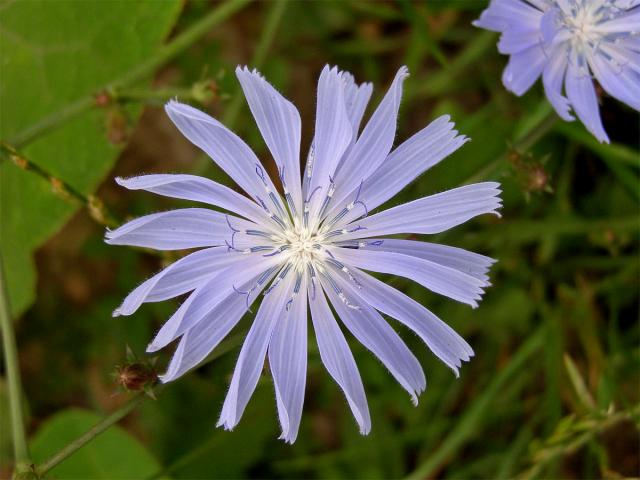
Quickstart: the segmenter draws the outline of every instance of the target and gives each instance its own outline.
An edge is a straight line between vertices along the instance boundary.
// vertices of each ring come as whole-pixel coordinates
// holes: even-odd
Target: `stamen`
[[[362,286],[360,282],[354,277],[352,273],[345,265],[338,261],[334,259],[333,255],[332,258],[326,260],[327,263],[337,268],[346,274],[349,278],[358,288],[362,288]]]
[[[266,176],[263,169],[261,165],[256,163],[256,165],[255,170],[257,175],[261,180],[262,181],[264,186],[268,188],[268,183],[266,179]]]
[[[261,274],[256,282],[256,284],[251,287],[248,291],[242,291],[236,288],[235,285],[232,285],[233,290],[237,293],[242,295],[246,295],[246,306],[248,311],[252,313],[249,302],[251,293],[258,287],[264,284],[264,283],[280,266],[273,266],[266,270]]]
[[[309,206],[311,199],[316,192],[321,189],[321,186],[317,186],[311,193],[307,198],[304,203],[303,210],[303,222],[304,228],[308,228],[309,209],[310,211]]]
[[[298,271],[297,275],[293,293],[286,305],[285,310],[289,311],[294,301],[296,295],[299,293],[301,285],[302,279],[302,273]]]
[[[282,269],[282,270],[274,282],[273,282],[271,286],[267,288],[263,294],[264,295],[268,295],[286,276],[290,270],[293,264],[289,263]]]
[[[276,235],[270,234],[269,233],[258,230],[245,230],[244,232],[240,232],[250,236],[256,236],[265,238],[273,241],[277,241],[280,239]]]
[[[307,264],[307,265],[309,272],[311,281],[312,289],[312,300],[315,300],[316,296],[316,283],[315,285],[316,278],[315,269],[314,269],[312,264],[311,263]]]
[[[255,168],[255,172],[262,182],[264,186],[266,192],[278,212],[283,218],[288,217],[282,206],[281,203],[269,186],[266,175],[263,169],[260,164],[256,164]],[[264,209],[266,210],[270,217],[274,219],[283,228],[287,228],[284,226],[284,222],[269,210],[263,200],[259,198],[258,199]]]
[[[353,209],[353,206],[359,204],[363,207],[365,211],[364,215],[361,216],[360,219],[366,217],[368,214],[368,209],[365,203],[359,199],[364,180],[362,180],[358,188],[355,201],[351,204]]]
[[[359,198],[364,181],[361,182],[356,193],[356,197],[354,201],[346,205],[328,224],[327,229],[332,227],[339,221],[350,211],[354,208],[355,205],[360,204],[364,209],[364,214],[359,219],[366,217],[368,214],[368,209],[366,205],[363,201],[359,200]]]
[[[327,279],[335,292],[343,303],[349,308],[356,310],[360,310],[360,306],[350,303],[344,294],[343,290],[337,285],[330,275],[326,274],[322,276]]]
[[[255,247],[251,247],[249,250],[250,253],[255,253],[255,252],[272,250],[275,247],[271,246],[254,246]]]
[[[366,230],[366,227],[358,226],[350,230],[345,229],[341,229],[335,230],[324,235],[324,238],[329,238],[350,233],[353,233],[360,230]]]
[[[237,252],[241,252],[240,250],[236,249],[233,245],[229,244],[229,243],[225,238],[225,243],[227,247],[227,252],[233,251]]]
[[[291,248],[291,245],[287,244],[285,245],[283,245],[273,251],[272,253],[263,255],[263,257],[271,257],[281,253]],[[269,247],[272,248],[276,248],[274,247]]]
[[[236,234],[240,232],[240,230],[234,228],[231,224],[228,215],[225,215],[226,221],[228,225],[232,232],[231,241],[231,245],[234,246],[234,238]]]
[[[326,195],[320,210],[320,213],[318,214],[318,218],[321,219],[323,218],[326,211],[330,202],[335,191],[335,184],[334,179],[330,176],[329,175],[330,184]]]
[[[283,165],[279,172],[279,176],[282,184],[285,198],[288,206],[291,212],[292,218],[297,219],[297,211],[293,200],[290,192],[288,191],[284,176],[284,171],[285,167]]]

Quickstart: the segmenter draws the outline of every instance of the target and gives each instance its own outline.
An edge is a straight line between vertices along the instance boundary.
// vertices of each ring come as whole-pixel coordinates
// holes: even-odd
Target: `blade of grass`
[[[26,441],[26,433],[22,408],[22,389],[14,328],[10,313],[9,299],[2,261],[2,257],[0,253],[0,328],[2,335],[3,348],[8,390],[10,416],[16,475],[30,471],[31,462]]]
[[[509,380],[523,367],[530,358],[542,345],[546,331],[546,327],[540,327],[522,346],[513,356],[507,366],[495,376],[484,392],[465,413],[460,421],[435,452],[422,462],[418,466],[407,478],[407,480],[418,480],[430,477],[440,465],[457,452],[468,439],[473,436],[482,422],[486,410],[492,406],[492,402],[499,394]]]

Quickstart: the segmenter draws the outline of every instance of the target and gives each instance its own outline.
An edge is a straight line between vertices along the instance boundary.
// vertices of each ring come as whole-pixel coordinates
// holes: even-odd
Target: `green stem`
[[[148,398],[152,398],[140,391],[119,408],[104,418],[88,431],[66,446],[35,469],[38,476],[41,477],[57,465],[77,451],[113,425],[125,417]],[[246,332],[226,338],[199,366],[201,366],[223,355],[233,348],[241,344]],[[158,394],[166,385],[159,385],[154,388],[153,393]]]
[[[12,320],[10,314],[9,298],[4,273],[1,253],[0,256],[0,327],[2,334],[5,367],[8,385],[9,403],[16,474],[29,470],[31,464],[26,439],[26,435],[22,407],[22,391],[16,343]]]
[[[557,439],[552,438],[548,440],[549,446],[536,454],[536,458],[537,462],[528,470],[515,477],[525,480],[532,480],[540,477],[544,469],[557,459],[574,454],[595,437],[625,421],[637,422],[640,414],[640,406],[636,405],[628,410],[611,414],[604,418],[591,420],[593,424],[588,430],[583,433],[568,437],[568,441],[563,442],[558,445]],[[567,432],[563,432],[566,437]]]
[[[255,51],[251,60],[251,66],[255,68],[260,68],[264,62],[274,39],[285,10],[287,0],[276,0],[270,10],[262,33]],[[229,129],[234,124],[241,110],[244,99],[242,95],[239,95],[239,88],[233,93],[233,98],[227,108],[223,117],[222,121]]]
[[[32,162],[24,155],[19,152],[12,146],[4,142],[0,141],[0,158],[4,158],[10,161],[19,168],[34,173],[51,186],[53,192],[62,199],[66,201],[84,206],[88,211],[92,219],[101,225],[105,226],[112,227],[121,222],[111,213],[100,199],[93,195],[86,196],[67,183],[55,177],[38,165]]]
[[[250,62],[251,67],[258,69],[262,66],[271,47],[281,21],[284,14],[286,5],[288,0],[276,0],[270,10],[256,48]],[[226,108],[221,122],[227,127],[231,129],[242,109],[244,98],[240,93],[240,88],[237,86],[235,90],[231,93],[232,99]],[[194,173],[198,175],[203,175],[211,166],[211,159],[205,154],[199,156],[195,163]]]
[[[151,75],[161,66],[181,53],[214,27],[245,6],[251,0],[229,0],[213,10],[201,20],[193,25],[169,43],[159,48],[156,54],[134,68],[118,79],[99,88],[93,93],[79,99],[15,135],[7,142],[20,149],[42,135],[56,128],[65,121],[81,114],[95,106],[95,93],[102,91],[108,91],[132,84]]]
[[[144,89],[126,89],[122,88],[113,91],[112,94],[114,102],[123,103],[138,102],[152,104],[163,104],[173,98],[178,98],[182,101],[193,101],[198,103],[202,103],[214,97],[213,92],[206,93],[197,91],[192,87],[184,87],[180,88]]]
[[[127,402],[119,408],[99,422],[87,432],[70,443],[36,468],[37,477],[42,477],[50,470],[84,446],[100,434],[129,414],[132,411],[146,398],[144,392],[138,392]]]

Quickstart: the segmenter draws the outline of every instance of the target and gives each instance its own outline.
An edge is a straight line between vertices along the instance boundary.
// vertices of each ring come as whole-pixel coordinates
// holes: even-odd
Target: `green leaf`
[[[82,97],[93,93],[103,85],[121,76],[151,55],[164,39],[175,21],[180,8],[179,0],[168,0],[160,2],[96,1],[59,0],[4,3],[0,8],[0,67],[3,73],[0,88],[0,138],[7,140]],[[32,252],[61,227],[77,208],[52,193],[51,185],[33,173],[20,170],[7,162],[0,162],[0,248],[4,254],[13,314],[19,314],[34,300],[35,278]],[[94,191],[112,166],[121,148],[108,142],[106,131],[108,110],[96,108],[56,128],[22,149],[27,158],[84,194],[89,194]],[[140,113],[140,108],[129,108],[124,112],[131,127]]]
[[[95,438],[51,470],[47,475],[60,480],[85,478],[89,479],[125,479],[130,480],[147,478],[159,470],[159,464],[140,442],[130,435],[127,431],[116,425]],[[30,447],[33,460],[36,464],[42,463],[69,443],[84,433],[101,420],[100,416],[88,411],[77,409],[69,409],[53,416],[42,425],[31,442]]]

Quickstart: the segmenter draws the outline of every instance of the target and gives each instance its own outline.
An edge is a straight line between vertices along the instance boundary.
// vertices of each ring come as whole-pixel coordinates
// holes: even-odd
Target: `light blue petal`
[[[353,134],[349,117],[346,109],[345,96],[345,82],[337,68],[325,66],[321,73],[318,84],[315,133],[312,147],[305,170],[305,182],[306,188],[304,192],[306,199],[311,201],[311,218],[317,212],[329,189],[330,180],[342,156],[349,146]]]
[[[207,203],[224,209],[245,217],[254,222],[269,225],[268,218],[261,207],[229,188],[203,177],[184,174],[152,174],[126,178],[116,177],[116,183],[130,190],[145,190],[159,195],[188,200]]]
[[[240,259],[236,258],[235,262],[229,262],[226,269],[218,268],[217,272],[195,290],[162,327],[148,347],[146,352],[154,352],[164,347],[205,319],[215,309],[229,297],[234,295],[243,296],[241,292],[245,292],[255,285],[255,279],[278,263],[274,258],[266,259],[258,254],[244,257]],[[244,288],[248,282],[252,284],[248,288]]]
[[[362,181],[378,168],[387,157],[392,147],[396,131],[397,119],[402,93],[402,85],[404,80],[408,75],[407,67],[402,67],[398,71],[387,93],[367,124],[348,156],[341,164],[335,175],[336,191],[331,206],[340,206],[354,189],[358,187]]]
[[[251,72],[247,67],[236,67],[236,74],[240,82],[249,106],[267,146],[271,152],[280,172],[282,172],[287,190],[291,194],[298,212],[302,206],[300,167],[300,152],[301,122],[299,113],[295,106],[285,98],[274,88],[256,71]]]
[[[601,142],[609,143],[609,139],[603,128],[599,112],[598,102],[593,83],[583,59],[581,59],[574,55],[574,57],[569,63],[566,75],[565,86],[568,98],[576,115],[590,132]]]
[[[165,109],[170,118],[183,135],[206,153],[244,190],[255,200],[259,201],[265,194],[265,184],[273,192],[277,191],[258,159],[244,141],[219,122],[210,116],[192,107],[173,101],[166,104]]]
[[[277,322],[285,313],[285,306],[293,290],[293,281],[291,275],[266,296],[263,301],[243,344],[234,372],[232,379],[217,426],[222,426],[228,430],[232,430],[238,423],[251,396],[255,389],[262,371],[267,350],[273,331]]]
[[[211,210],[199,208],[186,208],[147,215],[133,220],[114,230],[107,231],[105,235],[106,243],[114,245],[126,245],[144,247],[160,250],[175,250],[224,245],[226,240],[230,238],[231,232],[227,222],[227,215]],[[251,228],[252,223],[234,217],[234,223],[242,228]]]
[[[620,14],[609,20],[602,22],[598,25],[598,31],[609,33],[636,33],[637,36],[640,31],[640,8],[633,8],[626,12]]]
[[[540,29],[528,29],[512,26],[502,34],[498,43],[498,49],[501,54],[512,54],[517,53],[535,46],[539,45],[541,41],[541,33]]]
[[[344,227],[345,233],[338,237],[339,240],[349,240],[368,237],[407,233],[435,234],[449,229],[479,215],[489,213],[499,216],[497,211],[501,206],[499,183],[493,182],[483,182],[457,188],[426,197],[391,208],[352,223]]]
[[[472,349],[463,338],[458,335],[455,331],[430,311],[406,295],[372,276],[356,270],[354,275],[362,286],[357,292],[360,298],[381,312],[394,318],[412,330],[422,339],[429,349],[459,376],[459,369],[462,361],[469,361],[474,354]]]
[[[546,10],[547,6],[543,4],[532,1],[527,3],[521,0],[491,0],[489,7],[483,11],[480,18],[472,23],[475,26],[494,31],[501,32],[506,30],[515,23],[533,29],[538,28],[542,14],[542,10]]]
[[[368,434],[371,428],[371,421],[365,392],[357,366],[350,349],[343,334],[333,316],[322,290],[318,284],[317,291],[310,289],[308,294],[311,314],[321,360],[329,373],[343,391],[362,435]]]
[[[299,293],[295,295],[289,309],[284,311],[273,332],[268,349],[269,366],[273,377],[279,418],[282,431],[280,438],[291,444],[295,441],[298,433],[303,408],[307,368],[307,310],[306,277],[304,275]]]
[[[228,296],[200,322],[186,332],[181,339],[168,367],[166,372],[158,378],[164,383],[175,380],[196,366],[210,354],[238,323],[247,311],[247,304],[251,305],[264,287],[259,287],[252,293],[249,302],[245,297],[234,292]]]
[[[566,121],[573,121],[574,117],[570,113],[570,105],[568,99],[562,95],[562,91],[567,65],[567,59],[568,53],[567,46],[554,48],[544,69],[543,76],[543,84],[547,98],[561,118]]]
[[[468,141],[466,137],[458,135],[448,115],[444,115],[432,122],[425,128],[404,142],[392,152],[384,163],[364,181],[358,199],[366,206],[367,211],[371,211],[386,201],[390,199],[420,175],[455,151]],[[344,218],[344,224],[363,216],[363,212],[361,208],[353,208]],[[332,219],[338,212],[337,207],[327,216]]]
[[[193,290],[217,273],[222,268],[238,260],[241,255],[234,252],[229,252],[226,246],[205,249],[192,253],[176,261],[137,287],[127,296],[119,307],[113,312],[113,316],[124,315],[131,315],[139,308],[142,303],[151,302],[158,302],[178,296]]]
[[[607,93],[613,97],[625,103],[636,110],[640,110],[640,55],[633,52],[626,51],[613,47],[609,47],[606,52],[615,54],[614,60],[605,58],[601,55],[594,55],[589,58],[589,64],[597,80]]]
[[[366,250],[395,252],[420,258],[448,267],[455,269],[483,281],[488,281],[487,273],[496,260],[486,256],[460,248],[433,243],[419,241],[395,239],[367,239],[366,245],[360,248]]]
[[[345,90],[345,101],[347,113],[351,123],[352,131],[352,136],[351,143],[353,144],[357,139],[358,134],[362,118],[373,91],[373,87],[371,83],[356,84],[352,75],[346,71],[341,74],[346,83]]]
[[[339,317],[350,332],[381,361],[394,377],[411,396],[413,404],[417,404],[419,395],[426,387],[426,379],[418,361],[398,335],[382,317],[377,311],[364,302],[357,303],[358,310],[347,305],[327,282],[324,278],[322,285]],[[334,275],[334,280],[348,300],[352,304],[357,301],[358,296],[352,287],[338,276]]]
[[[396,275],[411,279],[433,292],[443,295],[476,308],[484,292],[483,288],[489,285],[487,281],[468,274],[456,269],[432,261],[403,254],[387,251],[377,251],[358,249],[332,248],[331,253],[342,263],[371,271]]]
[[[502,78],[504,86],[515,94],[519,96],[523,95],[535,82],[541,74],[546,62],[546,55],[541,45],[536,45],[520,52],[511,55],[508,64],[503,73]]]

